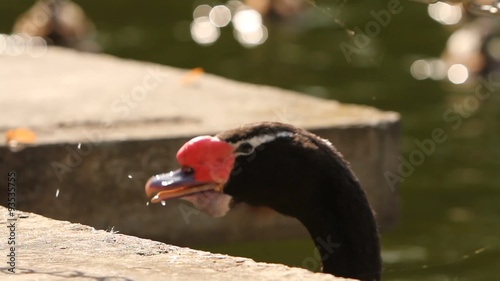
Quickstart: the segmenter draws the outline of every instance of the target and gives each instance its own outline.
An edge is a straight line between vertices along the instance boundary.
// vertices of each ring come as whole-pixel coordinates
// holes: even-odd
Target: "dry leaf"
[[[31,144],[35,142],[36,136],[34,132],[28,129],[22,128],[15,128],[17,129],[12,129],[7,131],[6,134],[6,142],[9,143],[14,141],[18,143],[27,144]]]
[[[200,67],[198,67],[192,69],[181,78],[181,83],[184,85],[192,84],[195,81],[199,79],[204,72],[204,69]]]

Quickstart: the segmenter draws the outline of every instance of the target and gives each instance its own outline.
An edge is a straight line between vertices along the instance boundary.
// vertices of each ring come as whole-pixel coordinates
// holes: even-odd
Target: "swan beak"
[[[152,203],[156,203],[173,198],[177,198],[189,195],[206,191],[221,191],[221,187],[219,184],[212,182],[200,182],[195,180],[193,174],[186,174],[180,169],[168,173],[160,174],[153,176],[148,180],[145,186],[145,192]]]

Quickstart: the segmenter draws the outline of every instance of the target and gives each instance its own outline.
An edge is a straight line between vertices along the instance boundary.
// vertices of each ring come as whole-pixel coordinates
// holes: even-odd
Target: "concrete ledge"
[[[216,133],[246,123],[266,120],[290,123],[307,129],[331,141],[351,164],[377,213],[378,222],[383,228],[394,224],[398,215],[398,194],[385,180],[383,175],[386,170],[397,174],[397,156],[399,152],[399,114],[362,106],[341,104],[335,101],[315,98],[275,88],[241,83],[207,74],[202,74],[149,63],[125,60],[106,55],[88,54],[57,48],[49,48],[44,56],[38,58],[22,55],[14,57],[0,56],[0,101],[3,109],[0,113],[0,137],[10,128],[24,127],[33,130],[37,136],[36,143],[19,152],[13,152],[7,144],[0,145],[0,156],[7,165],[0,165],[0,174],[5,176],[10,169],[17,172],[18,189],[17,200],[18,208],[54,218],[87,224],[99,229],[114,228],[124,233],[180,245],[192,245],[206,243],[221,243],[251,239],[273,239],[309,236],[302,225],[293,219],[282,216],[268,209],[240,205],[226,217],[219,219],[210,219],[183,203],[171,201],[164,208],[160,205],[147,206],[143,188],[145,182],[151,175],[177,168],[175,153],[185,141],[196,135]],[[6,192],[0,194],[0,202],[7,202]]]
[[[50,219],[31,213],[21,213],[16,222],[16,257],[15,274],[9,273],[5,262],[1,262],[2,280],[118,280],[122,281],[131,280],[232,280],[340,280],[349,280],[342,278],[336,278],[331,275],[311,272],[304,269],[294,268],[276,264],[258,263],[250,259],[217,254],[178,247],[136,237],[96,230],[88,226]],[[0,220],[1,237],[8,237],[6,223],[8,210],[0,206],[0,212],[4,219]],[[1,255],[6,262],[9,251],[3,246]]]

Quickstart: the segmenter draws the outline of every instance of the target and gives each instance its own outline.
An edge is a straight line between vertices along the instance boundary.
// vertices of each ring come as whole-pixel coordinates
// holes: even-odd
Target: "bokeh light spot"
[[[462,9],[460,5],[451,5],[447,3],[443,2],[436,2],[436,3],[428,5],[428,12],[429,16],[438,22],[445,25],[450,25],[457,24],[461,20],[462,16]]]
[[[219,5],[212,8],[209,14],[209,18],[212,24],[217,27],[223,27],[227,25],[228,25],[231,20],[231,13],[230,9],[223,5]]]
[[[425,60],[417,60],[412,63],[412,64],[410,68],[410,72],[413,77],[418,80],[423,80],[429,78],[431,74],[431,65]]]
[[[469,73],[467,67],[466,67],[462,64],[453,64],[448,70],[448,78],[452,83],[457,84],[462,84],[468,79]]]
[[[194,41],[201,45],[209,45],[213,43],[218,39],[220,35],[220,31],[218,27],[214,26],[210,21],[208,17],[199,17],[194,20],[191,25],[191,35]]]
[[[239,9],[235,14],[233,18],[233,24],[236,30],[241,33],[247,33],[260,32],[257,30],[261,29],[262,23],[262,18],[260,14],[256,11],[252,9]]]

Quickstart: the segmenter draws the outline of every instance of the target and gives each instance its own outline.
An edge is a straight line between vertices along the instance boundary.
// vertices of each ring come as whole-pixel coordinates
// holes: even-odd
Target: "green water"
[[[456,103],[473,94],[471,90],[456,88],[446,83],[429,80],[417,81],[409,73],[410,64],[417,58],[439,56],[451,31],[429,18],[426,6],[420,3],[401,1],[402,12],[393,16],[388,26],[383,28],[366,49],[366,55],[353,55],[349,64],[338,46],[343,42],[352,42],[344,27],[339,26],[335,21],[343,22],[348,28],[363,27],[372,19],[370,12],[386,8],[387,1],[348,1],[340,6],[342,1],[318,1],[313,15],[301,20],[290,22],[266,20],[270,38],[262,45],[249,49],[241,46],[234,40],[231,26],[224,28],[219,40],[213,46],[201,47],[189,39],[188,24],[192,19],[193,1],[148,1],[88,0],[79,2],[94,21],[99,31],[98,39],[105,52],[122,57],[155,62],[185,68],[203,67],[207,72],[246,82],[272,85],[344,102],[371,105],[382,109],[400,112],[402,117],[402,157],[407,158],[417,147],[414,141],[430,138],[435,128],[443,128],[447,137],[423,163],[400,185],[402,204],[401,221],[395,228],[383,234],[384,280],[447,280],[454,281],[477,280],[500,280],[500,174],[498,170],[500,162],[500,97],[494,93],[480,104],[470,117],[462,118],[460,126],[443,118],[443,114]],[[208,250],[250,257],[260,261],[278,262],[301,266],[304,259],[313,255],[313,245],[309,240],[290,241],[254,242],[231,245],[199,247]],[[0,2],[0,32],[8,32],[15,16],[28,7],[30,3],[10,0]]]

